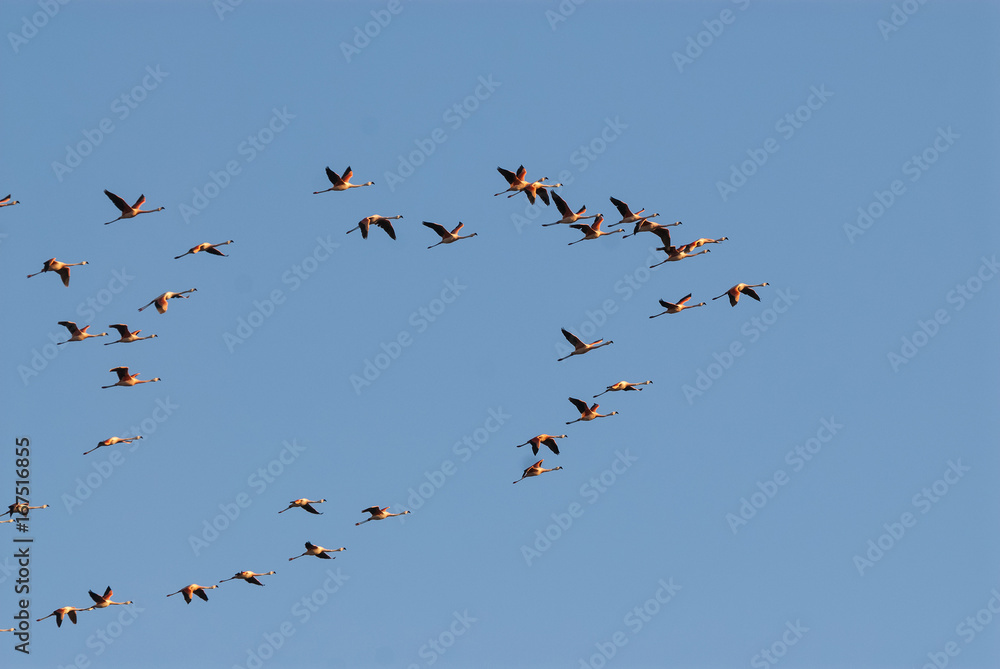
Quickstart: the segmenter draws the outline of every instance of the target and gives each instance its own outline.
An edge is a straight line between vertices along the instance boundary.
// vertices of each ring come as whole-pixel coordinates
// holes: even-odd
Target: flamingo
[[[305,544],[306,552],[298,556],[290,558],[289,561],[309,555],[313,555],[323,559],[334,559],[333,556],[328,555],[328,553],[335,552],[346,551],[345,546],[337,549],[327,549],[313,544],[307,541]]]
[[[161,314],[166,312],[168,308],[168,300],[170,299],[181,298],[188,299],[187,293],[196,292],[197,288],[195,288],[179,292],[166,292],[155,298],[150,302],[137,310],[140,312],[152,305],[156,306],[157,311]]]
[[[88,261],[84,261],[76,263],[62,263],[54,258],[44,261],[43,269],[36,273],[27,275],[27,278],[31,278],[45,272],[52,271],[57,273],[61,276],[64,286],[68,287],[70,279],[70,267],[89,264]]]
[[[233,239],[228,241],[216,244],[206,243],[202,243],[190,249],[185,253],[175,257],[174,259],[178,259],[189,254],[196,254],[203,251],[216,256],[229,257],[217,250],[217,247],[233,243]]]
[[[441,244],[449,244],[459,240],[477,236],[478,232],[465,236],[459,236],[457,233],[464,227],[464,223],[460,222],[453,230],[449,231],[441,225],[435,223],[424,221],[423,225],[429,228],[435,232],[441,237],[441,241],[428,247],[429,249]]]
[[[512,191],[515,191],[508,198],[513,197],[519,192],[524,192],[528,198],[530,203],[534,205],[536,196],[540,197],[547,206],[549,203],[548,192],[543,189],[550,188],[561,187],[562,183],[549,185],[542,183],[549,178],[545,177],[537,181],[527,182],[524,178],[527,172],[522,164],[515,173],[505,169],[497,167],[498,172],[509,182],[509,188],[493,195],[495,196]]]
[[[678,221],[670,224],[661,224],[651,221],[646,218],[643,218],[636,222],[633,231],[633,232],[626,234],[623,238],[636,235],[640,232],[655,232],[670,227],[682,225],[682,222]]]
[[[508,192],[513,191],[515,192],[507,197],[513,197],[519,191],[523,190],[527,184],[524,178],[527,172],[522,164],[518,169],[516,173],[497,166],[497,170],[507,181],[509,185],[507,190],[494,194],[496,196]]]
[[[41,509],[48,508],[48,503],[40,506],[30,506],[26,503],[16,503],[9,505],[6,514],[7,515],[12,518],[15,512],[23,516],[27,516],[30,509]]]
[[[205,601],[208,601],[208,597],[204,590],[219,588],[219,585],[205,586],[201,586],[197,584],[191,584],[176,592],[168,594],[167,597],[178,594],[182,594],[187,604],[191,604],[193,594]]]
[[[596,403],[589,407],[585,401],[570,397],[569,400],[581,413],[581,417],[573,421],[566,422],[567,425],[581,421],[590,421],[600,417],[607,417],[617,415],[618,411],[614,411],[609,414],[599,414],[597,411],[600,405]]]
[[[540,460],[524,470],[521,478],[513,482],[515,484],[525,478],[539,475],[544,473],[563,469],[562,465],[551,469],[542,468],[541,466],[544,460]]]
[[[571,224],[583,219],[591,218],[595,218],[601,214],[583,216],[587,209],[586,206],[582,206],[577,212],[573,212],[567,204],[557,193],[553,192],[552,197],[558,209],[563,216],[560,220],[552,223],[543,224],[544,227],[561,224]]]
[[[144,438],[140,435],[132,438],[126,438],[112,437],[99,442],[97,446],[82,454],[86,455],[96,450],[101,447],[114,445],[120,443],[127,443],[129,444],[136,440]]]
[[[649,380],[643,382],[631,383],[625,381],[621,381],[607,387],[606,390],[592,397],[596,398],[608,392],[617,391],[639,391],[643,390],[640,386],[651,384],[653,382]]]
[[[709,243],[720,243],[729,239],[727,237],[723,237],[718,239],[701,238],[690,243],[683,245],[680,249],[686,251],[690,251]]]
[[[119,379],[116,383],[106,386],[102,386],[102,389],[110,388],[116,386],[132,386],[145,383],[157,382],[161,380],[159,377],[147,380],[137,380],[138,373],[129,375],[128,367],[120,366],[111,369],[108,371],[117,373]]]
[[[550,204],[548,191],[543,190],[547,188],[557,188],[562,186],[562,183],[550,184],[546,184],[542,183],[549,178],[544,176],[541,180],[529,183],[523,190],[528,197],[530,203],[534,205],[535,196],[540,197],[547,207]]]
[[[154,334],[143,337],[136,336],[142,331],[140,329],[130,333],[128,326],[125,324],[113,324],[108,326],[108,327],[116,329],[122,337],[118,340],[106,343],[103,345],[108,345],[116,343],[129,343],[141,340],[158,337]]]
[[[590,344],[586,344],[577,337],[563,328],[562,333],[569,343],[574,346],[574,351],[556,361],[562,361],[574,355],[581,355],[591,350],[612,344],[612,340],[605,342],[602,338]]]
[[[95,604],[92,608],[99,609],[106,608],[113,605],[130,605],[133,603],[131,600],[123,602],[116,602],[112,601],[113,591],[109,585],[102,596],[92,591],[88,592]]]
[[[653,218],[660,215],[657,213],[641,216],[639,215],[646,210],[644,208],[636,212],[632,212],[628,205],[622,201],[612,197],[609,199],[622,215],[622,220],[616,223],[611,224],[612,226],[637,222],[643,218]]]
[[[310,504],[323,503],[327,501],[325,499],[317,500],[310,500],[305,498],[301,498],[290,502],[288,507],[278,512],[279,514],[292,508],[299,507],[310,513],[318,515],[322,515],[322,513],[317,511]]]
[[[234,576],[227,579],[223,579],[219,583],[225,582],[231,580],[238,579],[245,580],[246,582],[260,586],[265,585],[255,577],[263,575],[272,575],[277,573],[275,571],[271,571],[264,573],[257,573],[250,571],[243,571],[241,572],[237,572]]]
[[[59,345],[76,341],[82,341],[88,338],[107,336],[107,332],[99,334],[91,334],[87,332],[90,326],[85,326],[82,330],[78,328],[75,322],[69,321],[59,321],[58,324],[67,328],[71,335],[69,340],[62,342],[58,342]]]
[[[732,287],[725,293],[711,299],[715,300],[728,295],[731,306],[734,308],[739,301],[741,294],[745,294],[750,297],[759,302],[760,298],[757,293],[752,288],[770,285],[766,282],[761,284],[749,284],[740,283]]]
[[[685,303],[691,299],[692,295],[690,293],[676,303],[671,303],[660,299],[658,303],[667,310],[655,315],[649,316],[649,318],[654,318],[666,314],[675,314],[685,309],[705,306],[706,303],[702,302],[697,304],[689,305]]]
[[[373,520],[380,520],[391,517],[410,514],[411,512],[407,510],[401,513],[388,513],[387,509],[391,507],[384,507],[380,509],[378,506],[372,506],[362,510],[362,513],[370,513],[371,517],[357,523],[356,526],[360,525]]]
[[[390,219],[402,219],[403,215],[389,216],[371,215],[361,220],[356,227],[347,231],[347,235],[355,230],[360,230],[363,238],[367,239],[370,225],[375,225],[381,228],[389,235],[391,239],[396,240],[395,232],[390,222]]]
[[[555,454],[559,454],[558,446],[555,440],[559,438],[566,438],[568,435],[555,435],[541,434],[534,437],[522,444],[517,445],[518,448],[529,444],[532,446],[533,455],[537,455],[541,445],[545,445]]]
[[[568,244],[569,246],[583,241],[596,239],[602,236],[625,232],[620,228],[610,232],[601,231],[601,225],[604,219],[603,215],[599,214],[594,222],[590,225],[584,224],[573,224],[569,227],[577,229],[584,233],[584,237]]]
[[[157,212],[165,209],[162,206],[156,209],[150,210],[141,210],[141,206],[146,202],[144,195],[140,195],[134,205],[130,206],[119,196],[105,189],[104,193],[122,213],[119,217],[104,224],[110,224],[118,220],[132,218],[140,214]]]
[[[375,181],[370,181],[363,184],[351,184],[349,182],[353,175],[353,173],[349,165],[341,177],[327,166],[326,173],[328,178],[333,185],[332,187],[325,190],[313,192],[313,194],[318,194],[331,191],[342,191],[355,188],[374,185]]]
[[[73,624],[77,624],[77,611],[83,612],[92,610],[96,607],[80,608],[68,606],[66,607],[62,607],[57,609],[47,616],[37,619],[36,622],[40,622],[55,615],[58,628],[59,626],[60,628],[65,615]]]
[[[662,250],[667,253],[668,257],[664,260],[651,266],[650,269],[654,268],[667,262],[676,261],[710,252],[710,250],[706,249],[697,253],[689,253],[689,249],[687,245],[683,245],[679,247],[673,246],[670,240],[670,235],[669,230],[663,229],[651,231],[658,236],[664,243],[664,247],[658,247],[657,250]]]
[[[19,201],[11,201],[11,196],[9,193],[7,196],[0,200],[0,207],[11,206],[19,204]]]

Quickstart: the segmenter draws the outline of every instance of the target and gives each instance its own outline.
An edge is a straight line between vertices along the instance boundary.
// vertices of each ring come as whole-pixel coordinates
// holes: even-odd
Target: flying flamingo
[[[82,454],[86,455],[96,450],[101,447],[114,445],[120,443],[131,443],[136,440],[144,438],[140,435],[132,438],[126,438],[112,437],[99,442],[97,446]]]
[[[653,218],[660,215],[657,213],[641,216],[642,212],[646,210],[643,208],[636,212],[632,212],[628,205],[622,201],[612,197],[609,199],[621,214],[623,218],[619,222],[610,224],[612,226],[637,222],[644,218]]]
[[[593,224],[573,224],[569,227],[577,229],[584,233],[584,237],[568,244],[569,246],[583,241],[597,239],[602,236],[625,232],[620,228],[613,231],[607,232],[601,230],[601,225],[604,219],[603,215],[599,214]]]
[[[86,608],[69,607],[62,607],[57,609],[47,616],[37,619],[36,622],[39,622],[55,615],[58,628],[61,627],[64,617],[67,616],[73,624],[77,624],[77,612],[92,611],[95,607],[93,606]]]
[[[108,345],[116,343],[129,343],[145,339],[154,338],[158,336],[155,334],[143,337],[136,336],[142,331],[140,329],[130,333],[128,326],[125,324],[113,324],[108,326],[108,327],[116,329],[122,337],[118,340],[106,343],[103,345]]]
[[[102,596],[92,591],[88,592],[95,604],[92,608],[99,609],[106,608],[113,605],[130,605],[133,603],[131,600],[123,602],[116,602],[112,601],[113,591],[109,585]]]
[[[219,585],[205,586],[201,586],[197,584],[191,584],[176,592],[168,594],[167,597],[178,594],[182,594],[187,604],[191,604],[193,594],[205,601],[208,601],[208,597],[204,590],[219,588]]]
[[[591,350],[612,344],[612,340],[605,342],[602,338],[590,344],[586,344],[577,337],[563,328],[562,333],[569,343],[574,346],[574,351],[556,361],[562,361],[575,355],[581,355]]]
[[[52,271],[57,273],[61,276],[64,286],[68,287],[70,279],[70,267],[89,264],[88,261],[84,261],[76,263],[62,263],[54,258],[44,261],[43,269],[36,273],[27,275],[27,278],[31,278],[45,272]]]
[[[150,210],[141,210],[141,206],[146,202],[144,195],[140,195],[135,204],[131,206],[127,204],[125,200],[105,189],[104,193],[122,213],[119,217],[104,224],[110,224],[118,220],[132,218],[140,214],[157,212],[165,209],[162,206],[156,209]]]
[[[527,195],[530,203],[534,205],[535,196],[539,197],[547,206],[550,204],[548,191],[544,189],[551,188],[557,188],[562,186],[562,183],[550,184],[542,183],[549,178],[545,177],[537,181],[528,183],[524,189],[525,194]]]
[[[435,223],[424,221],[423,225],[431,229],[441,237],[441,241],[428,247],[429,249],[441,244],[449,244],[459,240],[477,236],[478,232],[465,236],[459,236],[457,233],[465,226],[461,221],[455,228],[449,232],[445,227]]]
[[[157,382],[161,380],[159,377],[147,380],[137,380],[138,373],[129,375],[128,367],[120,366],[111,369],[108,371],[117,373],[119,379],[116,383],[106,386],[102,386],[102,389],[105,389],[117,386],[132,386],[145,383]]]
[[[327,553],[344,551],[347,548],[343,547],[336,549],[327,549],[313,544],[307,541],[305,544],[306,552],[296,557],[289,558],[290,561],[309,555],[313,555],[323,559],[333,559],[333,556],[328,555]]]
[[[541,467],[544,460],[540,460],[523,471],[522,478],[513,482],[515,484],[525,478],[535,476],[552,471],[560,470],[564,467],[560,466],[552,469],[546,469]]]
[[[563,216],[560,220],[552,223],[543,224],[544,227],[561,224],[571,224],[583,219],[591,218],[595,218],[601,214],[583,216],[587,209],[586,206],[582,206],[577,212],[573,212],[568,205],[557,193],[553,192],[552,197],[558,209]]]
[[[363,521],[356,523],[356,526],[360,525],[373,520],[380,520],[391,517],[405,515],[411,513],[408,509],[401,513],[387,513],[388,506],[380,509],[378,506],[373,506],[362,510],[362,513],[370,513],[371,517],[366,519]]]
[[[558,455],[559,451],[556,439],[561,438],[566,438],[568,435],[555,435],[541,434],[534,437],[522,444],[517,445],[518,448],[531,444],[533,455],[537,455],[541,445],[547,446],[553,453]]]
[[[536,196],[540,197],[547,206],[549,203],[548,192],[543,189],[548,188],[562,187],[562,183],[549,185],[542,183],[549,178],[545,177],[537,181],[529,182],[525,180],[526,171],[522,164],[515,173],[505,169],[497,167],[498,172],[509,182],[509,188],[493,195],[495,196],[512,191],[515,191],[508,198],[513,197],[519,192],[524,192],[528,198],[530,203],[534,205]]]
[[[216,256],[228,257],[227,255],[220,252],[217,247],[233,243],[233,239],[228,241],[216,244],[206,243],[202,243],[190,249],[185,253],[175,257],[174,259],[178,259],[189,254],[196,254],[203,251]]]
[[[12,518],[15,512],[23,516],[27,516],[30,509],[40,509],[49,508],[47,504],[39,506],[30,506],[25,503],[18,503],[16,502],[8,506],[8,511],[4,513]]]
[[[732,287],[725,293],[711,299],[715,300],[728,295],[731,306],[734,307],[739,301],[741,293],[746,295],[759,302],[760,298],[757,293],[752,288],[770,285],[766,282],[761,284],[749,284],[740,283]]]
[[[325,499],[317,500],[310,500],[305,498],[301,498],[290,502],[288,507],[278,512],[279,514],[292,508],[299,507],[310,513],[318,515],[322,515],[322,513],[317,511],[310,504],[321,503],[327,502]]]
[[[277,573],[275,571],[271,571],[264,573],[257,573],[250,571],[243,571],[241,572],[237,572],[234,576],[227,579],[223,579],[220,583],[236,579],[240,579],[252,584],[263,586],[264,584],[257,579],[256,576],[267,575],[272,575]]]
[[[182,298],[187,299],[190,297],[185,293],[197,292],[197,288],[195,288],[179,292],[166,292],[155,298],[150,302],[137,310],[140,312],[152,305],[156,306],[157,311],[161,314],[166,312],[168,308],[168,299]]]
[[[0,200],[0,207],[11,206],[19,204],[19,201],[11,201],[11,196],[9,193],[7,196]]]
[[[347,235],[355,230],[360,230],[363,238],[367,240],[370,225],[375,225],[381,228],[389,235],[391,239],[395,240],[396,236],[392,225],[389,219],[402,219],[403,215],[389,216],[371,215],[361,220],[357,226],[347,231]]]
[[[626,234],[623,238],[636,235],[640,232],[655,232],[670,227],[681,225],[683,223],[679,221],[669,224],[660,224],[643,218],[636,222],[633,231],[633,232]]]
[[[371,181],[361,184],[353,184],[349,183],[353,175],[352,169],[348,166],[342,177],[328,167],[325,168],[328,179],[333,184],[332,187],[325,190],[313,192],[313,194],[318,194],[331,191],[342,191],[355,188],[374,185],[375,181]]]
[[[705,306],[706,303],[702,302],[697,304],[689,305],[685,303],[691,299],[692,295],[691,293],[684,297],[677,303],[671,303],[660,299],[658,303],[667,310],[655,315],[649,316],[649,318],[653,318],[667,314],[675,314],[685,309]]]
[[[573,421],[566,422],[567,425],[581,421],[590,421],[600,417],[607,417],[617,415],[617,411],[602,415],[596,412],[600,405],[596,403],[589,407],[584,401],[570,397],[569,400],[581,413],[581,417]]]
[[[643,389],[637,386],[652,384],[652,381],[648,380],[644,382],[630,383],[625,381],[621,381],[607,387],[606,390],[592,397],[596,398],[608,392],[617,391],[640,391]]]
[[[654,268],[667,262],[676,261],[710,252],[709,248],[697,253],[689,253],[689,249],[687,245],[676,247],[671,244],[669,230],[663,229],[651,231],[658,236],[664,243],[664,247],[658,247],[657,250],[662,250],[667,253],[668,257],[664,260],[651,266],[650,269]]]
[[[75,322],[69,321],[59,321],[58,324],[67,328],[71,335],[69,340],[62,342],[58,342],[59,345],[71,342],[82,341],[88,338],[107,336],[107,332],[99,334],[91,334],[87,332],[90,326],[85,326],[82,330],[78,328]]]
[[[683,245],[680,249],[686,251],[690,251],[709,243],[720,243],[729,239],[727,237],[723,237],[718,239],[701,238],[690,243]]]

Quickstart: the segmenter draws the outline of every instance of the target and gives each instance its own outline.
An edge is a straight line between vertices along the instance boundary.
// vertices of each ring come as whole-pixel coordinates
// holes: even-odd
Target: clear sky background
[[[4,444],[0,450],[0,498],[14,501],[15,438],[29,437],[31,502],[51,507],[31,513],[28,532],[0,525],[0,628],[18,613],[13,538],[31,537],[31,619],[110,587],[135,605],[82,613],[78,625],[32,624],[29,657],[0,635],[3,666],[181,667],[771,667],[852,667],[993,666],[1000,652],[997,355],[998,8],[988,2],[754,2],[418,3],[219,2],[69,3],[3,2],[1,189],[22,203],[1,210]],[[566,245],[579,237],[551,207],[492,196],[507,185],[495,169],[525,165],[529,178],[549,177],[569,204],[618,221],[610,195],[674,222],[674,242],[728,236],[709,253],[648,271],[660,243],[650,233]],[[158,339],[105,347],[111,337],[66,345],[62,319],[102,332],[121,321]],[[654,382],[639,393],[608,393],[597,400],[614,418],[565,426],[578,415],[566,397],[589,398],[621,379]],[[541,432],[569,435],[543,464],[565,469],[510,485],[536,458],[514,446]],[[189,605],[168,594],[190,583],[214,584],[240,570],[277,571],[262,588],[233,580]],[[102,226],[117,214],[103,189],[166,211]],[[397,239],[344,233],[373,213],[396,216]],[[567,360],[560,328],[615,344]],[[348,165],[374,187],[312,195]],[[738,282],[763,283],[761,302],[710,300]],[[25,280],[49,257],[77,263],[68,289],[52,273]],[[102,390],[119,364],[161,383]],[[478,237],[428,250],[438,238],[420,222],[433,221]],[[164,314],[136,310],[162,292],[192,289]],[[296,559],[306,541],[346,550],[330,561]],[[226,257],[176,255],[199,243],[231,240]],[[354,527],[371,504],[413,514]],[[282,508],[298,497],[325,498],[322,517]],[[707,307],[648,319],[688,293]],[[81,454],[104,438],[136,433],[144,440]]]

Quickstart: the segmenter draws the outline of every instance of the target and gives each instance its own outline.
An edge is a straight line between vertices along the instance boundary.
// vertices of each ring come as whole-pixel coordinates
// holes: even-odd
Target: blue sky
[[[32,623],[27,657],[4,635],[4,666],[497,667],[854,667],[991,666],[1000,651],[996,475],[997,393],[997,111],[997,7],[988,2],[722,3],[220,3],[3,3],[4,151],[0,189],[22,203],[1,209],[6,444],[0,451],[0,486],[13,502],[17,438],[30,438],[30,501],[51,507],[31,513],[28,532],[1,525],[8,557],[30,536],[31,620],[110,587],[135,605],[81,613],[77,626]],[[650,233],[578,243],[553,207],[492,195],[506,186],[495,168],[523,165],[530,179],[548,177],[571,206],[619,220],[609,196],[658,214],[678,243],[727,236],[707,254],[648,270],[662,255]],[[157,339],[105,347],[107,338],[67,344],[62,319],[102,332],[119,322]],[[539,433],[568,434],[543,464],[564,469],[510,485],[536,458],[516,445]],[[654,383],[596,399],[616,417],[566,426],[577,414],[567,397],[589,398],[621,379]],[[164,596],[192,582],[209,586],[241,570],[273,571],[264,588],[230,581],[190,604]],[[0,627],[10,626],[20,608],[13,557],[0,562]],[[103,189],[166,210],[102,226],[117,213]],[[569,360],[560,328],[615,344]],[[367,240],[345,232],[375,213],[395,216],[396,242],[374,228]],[[76,263],[68,289],[52,274],[24,279],[50,257]],[[160,383],[102,390],[119,364]],[[420,222],[433,221],[478,237],[427,250],[438,238]],[[313,195],[349,164],[365,188]],[[739,282],[770,284],[732,308],[717,296]],[[136,309],[163,292],[192,289],[164,314]],[[330,561],[296,559],[305,541],[346,550]],[[231,240],[226,257],[177,256],[198,243]],[[325,498],[322,516],[280,510],[299,497]],[[413,514],[355,527],[371,504]],[[648,319],[688,293],[707,307]],[[81,454],[102,439],[139,433],[144,440]]]

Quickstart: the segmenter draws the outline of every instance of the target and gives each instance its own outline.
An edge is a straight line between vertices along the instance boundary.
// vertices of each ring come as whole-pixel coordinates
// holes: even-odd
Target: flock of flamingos
[[[585,205],[575,212],[554,189],[562,184],[546,184],[547,177],[536,181],[526,181],[526,169],[521,165],[516,172],[497,167],[509,187],[494,196],[510,193],[509,198],[523,192],[532,205],[540,198],[548,206],[553,200],[562,218],[542,226],[566,225],[581,232],[584,236],[568,245],[625,232],[624,228],[602,231],[603,214],[587,215]],[[665,252],[666,258],[650,267],[707,253],[709,249],[693,252],[706,244],[716,244],[726,241],[727,237],[716,239],[701,238],[677,247],[672,243],[669,228],[682,223],[661,224],[651,221],[660,214],[643,214],[645,208],[634,212],[625,202],[611,196],[610,201],[623,217],[608,227],[634,225],[629,237],[644,232],[655,234],[664,245],[656,249]],[[112,601],[113,591],[109,586],[103,594],[88,591],[94,604],[86,608],[69,606],[58,608],[37,622],[54,616],[59,627],[66,617],[76,625],[77,613],[132,603]],[[106,195],[120,212],[119,216],[106,224],[165,209],[142,209],[146,198],[141,194],[132,206],[113,192],[105,190]],[[372,215],[361,220],[348,234],[358,229],[366,240],[372,225],[381,228],[392,240],[397,238],[391,221],[404,217]],[[375,185],[373,181],[357,184],[350,183],[353,173],[349,166],[340,176],[327,166],[326,173],[332,186],[315,194]],[[42,269],[28,278],[47,272],[58,273],[64,286],[70,286],[70,267],[88,265],[87,261],[65,263],[51,257],[44,262]],[[461,236],[462,222],[451,230],[432,222],[422,222],[441,239],[427,248],[475,237],[477,233]],[[572,352],[557,361],[562,361],[614,343],[602,339],[587,344],[570,332],[562,328],[562,334],[573,347]],[[728,296],[731,306],[736,306],[742,294],[760,302],[756,287],[767,286],[767,282],[759,284],[737,284],[712,300]],[[580,417],[566,424],[617,415],[617,410],[607,414],[598,413],[599,406],[570,396],[569,400],[580,413]],[[556,440],[568,435],[539,434],[517,447],[530,445],[535,456],[543,445],[558,456],[559,450]],[[141,380],[124,365],[108,370],[117,375],[117,381],[102,388],[157,382],[159,378]],[[166,313],[170,299],[187,298],[196,288],[179,292],[164,292],[138,310],[154,306],[160,314]],[[705,306],[705,302],[689,305],[692,295],[688,294],[675,303],[658,300],[665,310],[648,318],[679,313],[686,309]],[[88,333],[89,326],[80,329],[73,321],[58,321],[68,330],[70,338],[60,344],[107,336],[107,332],[96,334]],[[207,590],[218,588],[219,584],[208,586],[190,584],[166,596],[181,594],[189,605],[194,596],[208,602]],[[120,338],[107,344],[130,343],[153,338],[158,335],[138,336],[141,330],[131,331],[125,323],[108,325],[119,332]],[[333,559],[332,553],[344,551],[344,547],[331,549],[305,542],[305,552],[288,560],[311,556],[323,559]],[[234,243],[229,240],[218,244],[201,243],[174,258],[179,259],[192,254],[204,253],[226,257],[218,248]],[[26,518],[30,509],[40,509],[49,507],[15,503],[8,506],[6,523]],[[361,511],[371,515],[356,525],[411,513],[389,513],[387,507],[372,506]],[[593,397],[616,391],[638,391],[653,381],[635,382],[622,381],[615,383]],[[275,571],[261,573],[242,571],[218,583],[239,579],[258,586],[265,585],[256,577],[274,575]],[[299,507],[310,514],[321,515],[312,505],[327,501],[303,499],[292,500],[280,513]],[[543,458],[524,470],[515,484],[524,479],[563,468],[542,468]],[[84,453],[86,455],[100,448],[142,439],[141,434],[133,437],[109,437]],[[0,201],[0,207],[20,204],[9,195]],[[583,223],[584,219],[595,219],[591,224]]]

